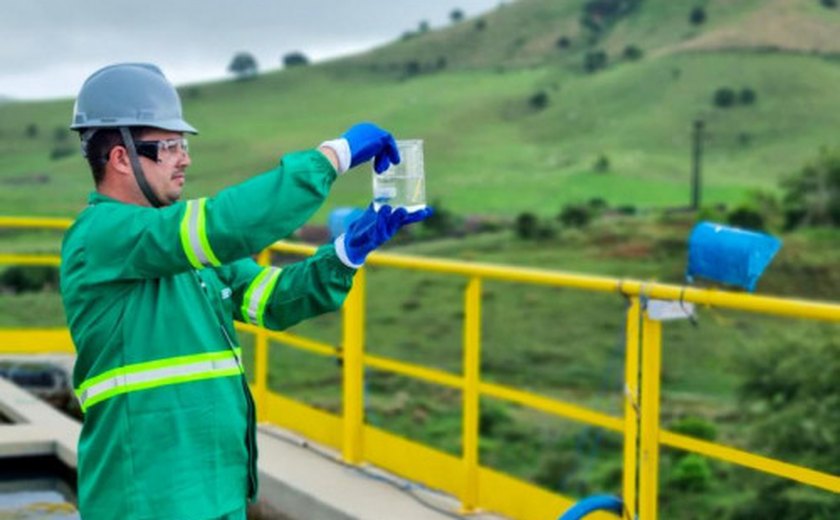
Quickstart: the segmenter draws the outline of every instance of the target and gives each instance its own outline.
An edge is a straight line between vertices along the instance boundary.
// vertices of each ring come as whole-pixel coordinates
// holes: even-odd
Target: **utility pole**
[[[703,148],[702,148],[704,137],[704,122],[700,119],[694,120],[693,135],[692,174],[691,185],[691,209],[695,211],[699,210],[701,201],[701,168]]]

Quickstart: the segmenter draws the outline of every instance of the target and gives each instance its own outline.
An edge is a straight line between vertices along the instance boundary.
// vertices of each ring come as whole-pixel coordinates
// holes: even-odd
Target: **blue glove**
[[[404,208],[398,208],[394,211],[389,205],[383,205],[377,212],[371,204],[360,217],[349,224],[344,234],[336,240],[336,246],[339,257],[346,256],[347,264],[357,268],[363,264],[368,254],[392,238],[400,228],[406,225],[424,220],[433,214],[433,210],[429,207],[410,213]]]
[[[388,132],[371,123],[364,122],[353,126],[342,136],[349,145],[351,155],[350,168],[357,166],[374,158],[374,168],[377,173],[382,173],[392,164],[399,164],[400,158],[396,142],[392,135]]]

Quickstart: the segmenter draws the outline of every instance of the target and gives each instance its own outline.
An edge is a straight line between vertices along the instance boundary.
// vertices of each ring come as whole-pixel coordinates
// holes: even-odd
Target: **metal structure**
[[[708,290],[631,280],[542,270],[374,253],[368,258],[367,265],[458,275],[468,279],[464,293],[463,373],[456,374],[364,353],[366,269],[359,270],[342,312],[342,338],[340,347],[282,332],[272,332],[249,325],[239,325],[240,332],[255,335],[253,392],[258,405],[258,418],[298,432],[308,438],[340,449],[347,464],[373,464],[458,497],[464,513],[479,509],[490,510],[521,520],[553,518],[573,504],[572,500],[479,464],[479,401],[482,396],[496,398],[573,421],[617,432],[624,436],[623,499],[626,519],[656,520],[657,514],[660,446],[691,452],[840,494],[840,477],[712,442],[705,441],[661,429],[659,412],[662,339],[662,322],[650,318],[645,308],[649,299],[670,300],[778,316],[840,323],[840,305],[836,304]],[[623,417],[616,417],[556,399],[481,380],[480,368],[481,344],[482,281],[493,280],[623,294],[631,301],[626,316],[625,404]],[[366,366],[462,391],[462,456],[456,457],[365,424],[363,401],[363,376]],[[271,391],[268,387],[268,352],[272,341],[318,355],[342,358],[343,408],[341,415],[330,414]],[[67,330],[0,329],[0,353],[71,352],[73,348]],[[64,228],[71,222],[57,219],[0,218],[0,228]],[[0,264],[35,265],[58,265],[60,259],[54,256],[0,254]],[[259,255],[258,262],[267,265],[272,251],[307,256],[316,250],[313,246],[278,243]],[[612,515],[596,512],[591,518],[614,519]]]

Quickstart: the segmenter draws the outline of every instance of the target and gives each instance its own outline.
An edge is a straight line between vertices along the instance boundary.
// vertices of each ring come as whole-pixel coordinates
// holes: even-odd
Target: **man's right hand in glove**
[[[331,150],[337,159],[337,171],[341,174],[351,168],[368,161],[374,159],[374,168],[377,173],[382,173],[392,164],[398,164],[400,160],[399,152],[395,140],[391,134],[372,123],[364,122],[355,125],[345,132],[341,138],[322,143],[320,147],[329,158]]]

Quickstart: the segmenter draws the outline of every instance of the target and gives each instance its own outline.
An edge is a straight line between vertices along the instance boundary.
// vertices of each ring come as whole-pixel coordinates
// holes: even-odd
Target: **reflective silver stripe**
[[[205,266],[211,265],[210,259],[206,255],[202,245],[199,233],[199,220],[200,214],[203,208],[199,201],[192,200],[188,202],[189,219],[188,222],[188,236],[190,248],[200,263]]]
[[[157,387],[175,383],[226,375],[233,369],[237,374],[241,372],[239,360],[232,352],[229,358],[201,361],[187,364],[163,367],[148,370],[116,375],[92,385],[80,393],[78,397],[83,409],[87,407],[89,403],[97,397],[107,393],[117,395],[131,391]]]
[[[265,303],[268,295],[266,292],[270,286],[272,286],[275,279],[282,269],[270,267],[263,271],[263,275],[259,280],[258,284],[250,293],[250,297],[247,303],[247,312],[250,323],[255,324],[262,324],[262,316],[261,309],[264,313]]]

